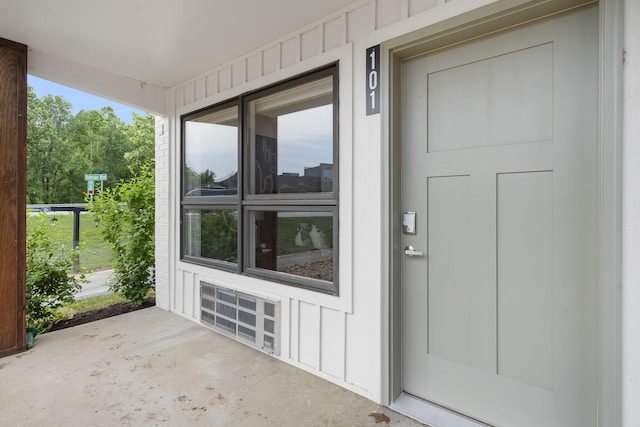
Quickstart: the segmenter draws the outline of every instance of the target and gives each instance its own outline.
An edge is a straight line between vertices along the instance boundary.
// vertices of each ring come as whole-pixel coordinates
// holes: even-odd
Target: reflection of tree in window
[[[232,211],[222,210],[220,211],[210,211],[203,219],[203,224],[204,236],[202,244],[202,250],[203,256],[213,259],[235,263],[237,262],[237,214]]]

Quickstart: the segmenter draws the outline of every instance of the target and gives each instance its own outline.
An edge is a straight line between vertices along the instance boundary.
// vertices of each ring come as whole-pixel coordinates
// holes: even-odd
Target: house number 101
[[[366,54],[366,93],[367,115],[377,114],[380,113],[380,51],[380,46],[376,45],[367,49]]]

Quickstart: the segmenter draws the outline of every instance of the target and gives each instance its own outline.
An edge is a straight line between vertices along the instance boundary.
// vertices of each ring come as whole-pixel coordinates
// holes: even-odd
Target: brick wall
[[[168,119],[156,116],[155,121],[155,131],[156,151],[155,155],[156,173],[155,191],[156,195],[155,205],[156,207],[155,247],[156,263],[156,305],[164,309],[169,309],[169,232],[170,228],[169,189],[170,182],[169,165],[169,130]]]

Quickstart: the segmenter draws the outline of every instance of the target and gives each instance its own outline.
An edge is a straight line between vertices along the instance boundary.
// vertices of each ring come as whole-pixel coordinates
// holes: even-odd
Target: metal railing
[[[27,204],[27,211],[48,213],[51,212],[73,212],[74,216],[73,229],[73,249],[78,249],[80,238],[80,212],[87,212],[87,203],[80,203],[76,204]]]

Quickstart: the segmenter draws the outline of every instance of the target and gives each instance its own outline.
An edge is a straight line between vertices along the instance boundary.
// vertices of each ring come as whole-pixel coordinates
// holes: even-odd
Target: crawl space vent
[[[201,281],[201,321],[204,325],[268,353],[279,355],[279,302],[242,293]]]

